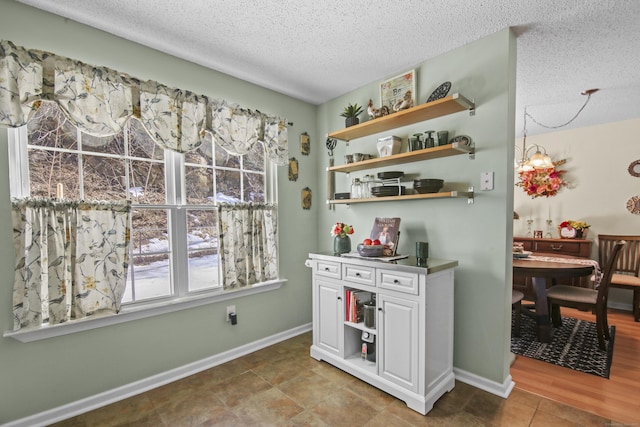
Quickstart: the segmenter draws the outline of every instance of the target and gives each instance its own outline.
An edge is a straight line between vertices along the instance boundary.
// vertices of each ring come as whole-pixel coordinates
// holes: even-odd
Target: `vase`
[[[350,127],[359,124],[359,118],[357,117],[347,117],[345,120],[345,127]]]
[[[347,253],[351,251],[351,241],[349,236],[339,236],[339,235],[334,237],[334,254],[340,254]]]

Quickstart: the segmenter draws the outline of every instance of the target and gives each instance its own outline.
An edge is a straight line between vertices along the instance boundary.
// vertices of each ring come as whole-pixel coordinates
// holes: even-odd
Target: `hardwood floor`
[[[585,411],[630,426],[640,426],[640,322],[634,322],[632,313],[609,309],[609,324],[616,327],[613,357],[609,380],[518,355],[511,368],[511,374],[517,388]],[[582,312],[577,310],[562,308],[562,315],[586,320],[595,321],[595,317],[589,312]]]

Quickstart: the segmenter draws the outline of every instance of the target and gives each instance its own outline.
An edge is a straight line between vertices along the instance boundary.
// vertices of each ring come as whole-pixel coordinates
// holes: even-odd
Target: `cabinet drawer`
[[[578,256],[580,253],[580,243],[576,242],[566,241],[568,242],[545,242],[539,241],[535,243],[536,247],[536,252],[558,253],[562,254]]]
[[[328,277],[339,279],[341,278],[341,274],[340,263],[333,262],[320,260],[317,263],[317,274]]]
[[[370,267],[355,265],[343,264],[343,280],[354,282],[371,286],[375,286],[375,269]]]
[[[399,272],[391,270],[377,269],[377,282],[379,287],[381,288],[403,292],[418,295],[418,290],[419,278],[418,274],[414,273]]]

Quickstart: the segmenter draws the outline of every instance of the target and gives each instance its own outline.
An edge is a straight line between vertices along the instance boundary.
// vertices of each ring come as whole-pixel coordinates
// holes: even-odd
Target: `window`
[[[56,197],[62,186],[63,198],[107,200],[128,198],[132,201],[130,269],[123,303],[130,304],[173,299],[197,293],[221,290],[216,202],[268,202],[267,184],[273,181],[262,143],[256,143],[253,151],[243,156],[230,155],[208,136],[198,149],[185,154],[164,150],[156,144],[138,120],[131,118],[121,133],[111,137],[96,137],[79,131],[66,117],[54,102],[44,102],[27,126],[14,130],[14,143],[10,144],[11,168],[11,193],[13,197],[37,196]]]

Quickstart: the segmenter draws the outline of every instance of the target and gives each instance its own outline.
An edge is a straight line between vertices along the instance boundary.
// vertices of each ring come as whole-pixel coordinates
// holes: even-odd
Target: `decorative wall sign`
[[[638,196],[632,196],[627,202],[627,208],[631,213],[635,214],[640,215],[640,197]]]
[[[291,181],[297,181],[298,177],[299,168],[298,167],[298,161],[294,158],[296,157],[293,157],[289,159],[288,178]]]
[[[412,105],[416,105],[416,85],[415,70],[411,70],[385,81],[380,84],[380,92],[381,108],[385,106],[391,111],[397,111],[394,107],[397,103],[402,101],[407,91],[410,91]]]
[[[301,146],[300,150],[302,155],[309,155],[310,153],[310,136],[306,133],[308,132],[305,132],[300,135],[300,142]]]
[[[308,210],[311,208],[312,202],[312,192],[310,188],[309,187],[305,187],[302,191],[302,207],[304,210]]]
[[[439,87],[435,89],[426,102],[431,102],[446,97],[451,87],[451,82],[446,82],[442,83]]]
[[[640,177],[640,160],[636,160],[629,165],[628,170],[629,174],[635,177]]]

